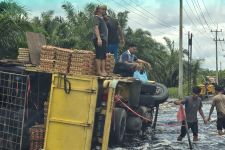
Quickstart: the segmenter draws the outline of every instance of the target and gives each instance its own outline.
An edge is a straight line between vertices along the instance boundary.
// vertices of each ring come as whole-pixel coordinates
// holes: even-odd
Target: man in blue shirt
[[[127,50],[121,54],[119,62],[120,62],[124,63],[128,65],[132,68],[135,68],[136,69],[139,64],[140,63],[142,63],[148,65],[151,69],[151,65],[147,62],[143,60],[139,59],[134,55],[137,51],[137,46],[133,44],[131,44],[128,46],[128,50]]]
[[[128,46],[128,50],[127,50],[121,54],[119,61],[120,62],[116,64],[114,72],[117,73],[121,74],[122,71],[123,75],[121,76],[133,76],[134,71],[138,69],[137,68],[140,62],[141,63],[148,65],[149,68],[151,68],[151,65],[147,62],[143,60],[137,58],[134,54],[137,50],[137,46],[133,44],[131,44]]]

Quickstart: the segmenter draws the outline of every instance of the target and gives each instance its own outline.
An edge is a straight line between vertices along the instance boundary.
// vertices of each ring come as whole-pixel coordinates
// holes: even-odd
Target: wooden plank
[[[30,54],[31,63],[37,65],[39,65],[40,61],[40,54],[41,48],[43,45],[47,45],[46,44],[45,36],[39,33],[27,32],[26,33],[27,41]]]

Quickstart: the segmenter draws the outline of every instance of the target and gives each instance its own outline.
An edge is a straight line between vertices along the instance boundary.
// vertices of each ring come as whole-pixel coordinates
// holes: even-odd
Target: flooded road
[[[127,142],[122,147],[116,148],[112,148],[112,150],[182,150],[189,149],[188,140],[187,135],[182,142],[177,142],[177,138],[180,133],[180,123],[177,123],[176,118],[176,112],[178,111],[178,107],[171,103],[166,103],[161,105],[160,104],[160,108],[158,118],[158,123],[156,129],[155,134],[150,130],[145,137],[137,136],[137,135],[132,137],[128,135]],[[211,118],[212,121],[205,125],[201,117],[198,112],[199,124],[199,141],[195,143],[192,143],[194,150],[218,150],[225,149],[225,136],[221,136],[217,135],[216,124],[216,112],[215,108]],[[208,116],[210,107],[211,101],[203,101],[203,109],[205,116]],[[192,141],[192,133],[189,129],[191,139]]]

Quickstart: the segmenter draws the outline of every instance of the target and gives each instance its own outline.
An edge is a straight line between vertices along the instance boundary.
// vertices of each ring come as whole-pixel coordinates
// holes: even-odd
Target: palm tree
[[[201,59],[196,59],[198,60],[194,60],[192,66],[192,73],[193,85],[197,85],[197,77],[200,70],[200,65],[202,61]]]
[[[25,32],[23,31],[31,30],[33,30],[32,29],[28,21],[27,12],[24,8],[24,7],[20,5],[15,2],[9,1],[4,1],[0,2],[0,51],[0,58],[15,58],[17,55],[17,50],[20,44],[22,46],[26,45],[25,40]]]
[[[166,59],[166,63],[164,72],[166,76],[165,78],[166,82],[166,85],[170,87],[174,87],[177,86],[178,82],[178,74],[179,70],[178,65],[179,67],[178,62],[178,58],[179,54],[178,50],[175,50],[173,44],[174,44],[169,38],[165,37],[164,38],[164,39],[166,43],[168,51],[168,57],[164,59]]]
[[[81,11],[76,11],[70,2],[67,2],[63,4],[62,7],[65,11],[67,15],[66,14],[67,19],[66,22],[68,25],[69,30],[70,28],[70,32],[68,36],[68,40],[71,42],[71,46],[74,48],[87,49],[93,49],[92,40],[91,41],[92,35],[92,29],[93,31],[92,23],[92,19],[94,10],[96,6],[94,4],[90,4],[86,6],[83,12]]]

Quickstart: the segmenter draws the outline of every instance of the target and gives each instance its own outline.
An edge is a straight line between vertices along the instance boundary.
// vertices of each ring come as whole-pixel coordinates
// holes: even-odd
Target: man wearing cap
[[[123,47],[124,45],[124,37],[120,24],[119,26],[119,22],[115,19],[112,18],[107,15],[106,10],[107,12],[107,6],[105,5],[101,5],[103,6],[99,6],[104,10],[103,15],[103,17],[106,23],[108,30],[108,43],[107,52],[113,54],[114,54],[115,62],[119,61],[118,60],[118,54],[119,44],[120,42]]]

